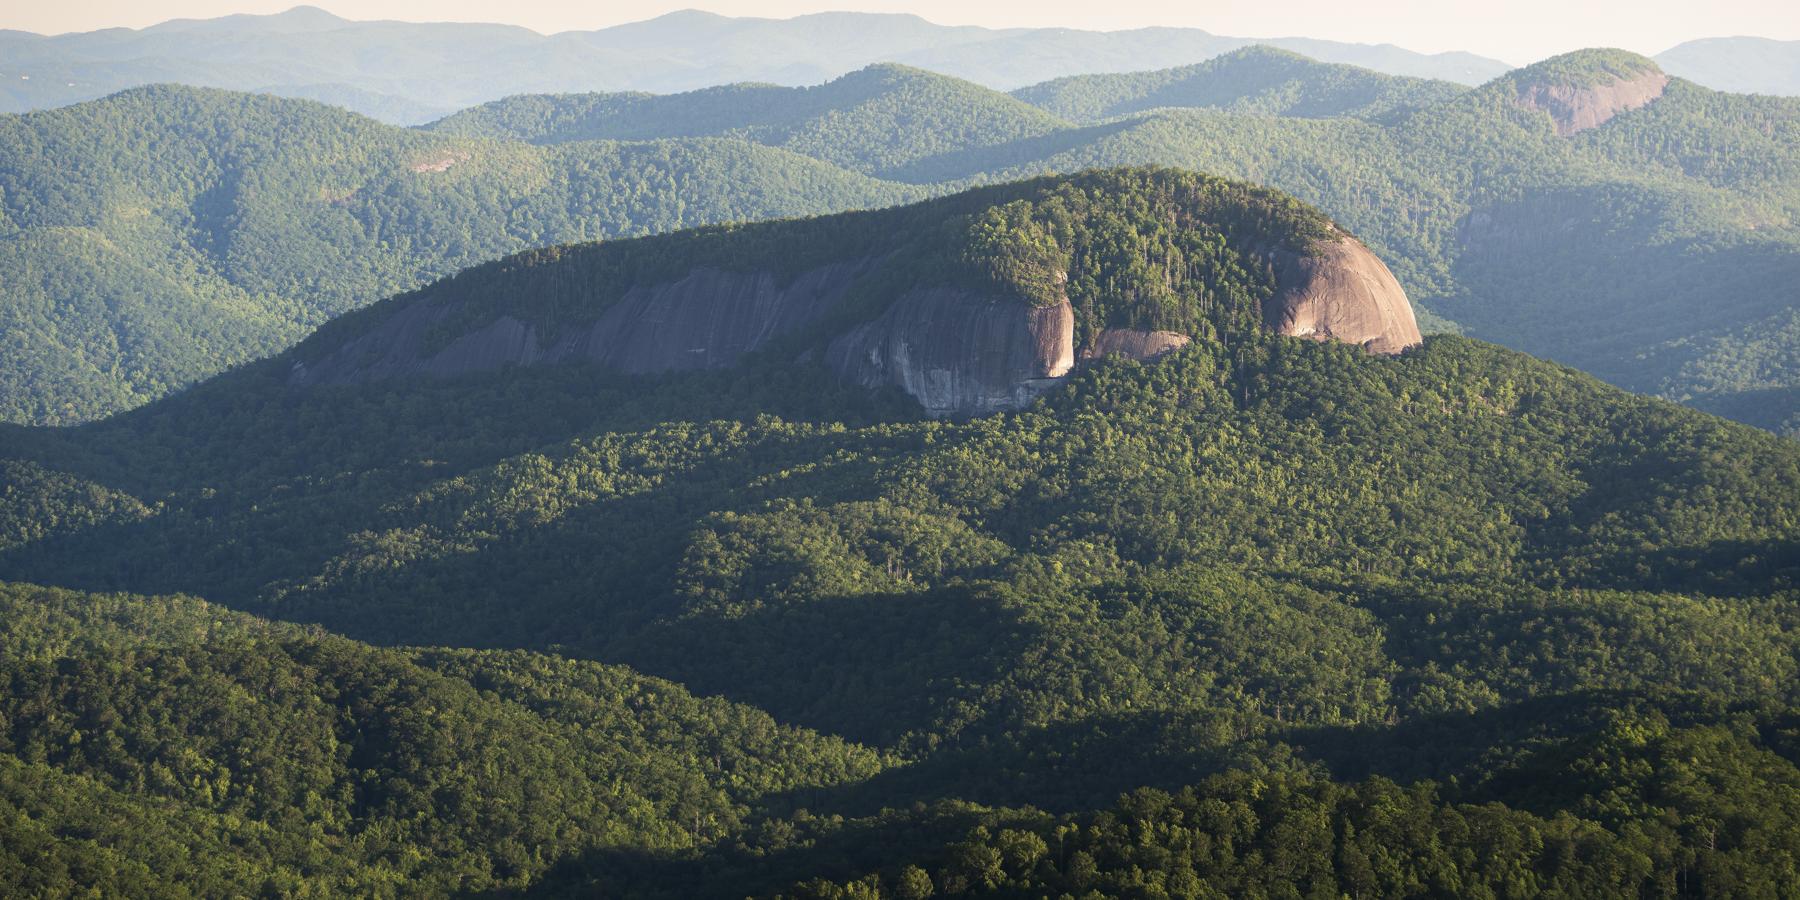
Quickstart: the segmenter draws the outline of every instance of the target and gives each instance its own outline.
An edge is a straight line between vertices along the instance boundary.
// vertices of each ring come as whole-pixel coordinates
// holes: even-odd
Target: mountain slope
[[[0,276],[10,286],[0,312],[8,352],[0,369],[0,417],[13,421],[66,422],[87,419],[144,402],[213,372],[278,350],[332,315],[503,252],[548,242],[654,232],[687,225],[891,203],[902,192],[800,156],[740,143],[705,141],[588,144],[550,149],[420,134],[307,102],[167,87],[143,89],[68,109],[0,119]]]
[[[1395,355],[1276,333],[1263,308],[1285,276],[1264,254],[1286,240],[1339,244],[1322,214],[1272,192],[1169,171],[1125,171],[994,186],[897,210],[692,232],[516,256],[334,321],[302,346],[133,412],[74,429],[0,428],[0,578],[88,589],[197,593],[239,611],[337,630],[342,638],[181,601],[75,597],[19,586],[0,628],[10,680],[0,770],[4,858],[70,860],[74,885],[104,884],[102,865],[129,852],[225,860],[226,875],[182,883],[244,885],[245,871],[341,891],[417,874],[425,890],[503,886],[577,895],[823,895],[864,877],[1021,892],[1123,887],[1205,841],[1232,841],[1206,882],[1228,891],[1294,879],[1337,893],[1427,872],[1442,885],[1626,895],[1689,878],[1725,891],[1789,890],[1800,710],[1800,446],[1467,337],[1437,336]],[[695,291],[752,311],[772,294],[810,296],[805,272],[856,263],[875,247],[888,259],[836,322],[724,365],[635,374],[581,360],[314,382],[293,364],[378,365],[402,337],[451,346],[508,313],[546,329],[571,327],[683,272],[771,272],[768,293]],[[1142,328],[1181,323],[1191,340],[1144,361],[1104,355],[992,416],[928,418],[914,397],[844,379],[818,345],[884,321],[904,331],[969,307],[1029,312],[1060,290],[1082,303],[1081,322]],[[925,310],[900,301],[950,279],[984,288]],[[310,811],[319,842],[300,848],[264,831]],[[654,292],[635,321],[670,322],[691,294]],[[446,314],[415,334],[385,327],[428,302]]]
[[[1017,90],[1013,96],[1075,122],[1094,122],[1163,107],[1216,108],[1238,112],[1313,118],[1339,116],[1378,117],[1446,100],[1463,90],[1453,83],[1395,77],[1344,65],[1322,65],[1293,53],[1260,46],[1245,48],[1193,66],[1125,74],[1073,76]]]
[[[456,114],[431,125],[432,131],[465,136],[507,138],[542,144],[601,139],[634,140],[695,137],[730,137],[787,149],[866,174],[884,176],[906,169],[912,180],[930,180],[930,173],[913,164],[940,154],[957,153],[1044,135],[1068,124],[1009,97],[973,84],[902,66],[880,64],[811,88],[784,88],[768,85],[737,85],[668,96],[603,94],[511,97]]]

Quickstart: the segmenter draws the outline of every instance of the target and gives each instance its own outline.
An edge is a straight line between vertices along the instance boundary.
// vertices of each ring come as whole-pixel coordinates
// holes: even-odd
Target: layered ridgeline
[[[674,137],[729,137],[799,152],[865,174],[919,182],[939,180],[932,161],[975,150],[1043,136],[1067,127],[1069,123],[1028,103],[966,81],[892,64],[872,66],[812,88],[746,84],[704,89],[676,95],[621,94],[522,95],[471,108],[431,124],[428,130],[450,134],[523,140],[544,145],[591,140],[633,140]]]
[[[1343,341],[1394,354],[1421,341],[1406,295],[1379,259],[1315,211],[1270,190],[1167,170],[1119,170],[984,189],[902,208],[531,251],[471,270],[332,323],[281,360],[293,385],[346,384],[413,375],[443,376],[588,360],[625,374],[732,368],[750,354],[815,356],[843,380],[869,387],[897,386],[933,414],[973,414],[1020,407],[1087,359],[1114,354],[1144,360],[1200,339],[1225,341],[1260,324],[1277,333]]]
[[[956,184],[1110,165],[1158,162],[1271,184],[1313,202],[1356,231],[1387,259],[1433,329],[1456,328],[1586,369],[1630,389],[1667,396],[1782,431],[1800,427],[1794,313],[1783,286],[1795,277],[1800,245],[1800,100],[1725,95],[1666,77],[1649,59],[1615,51],[1580,51],[1508,74],[1475,90],[1316,63],[1268,48],[1248,48],[1191,68],[1070,78],[1016,91],[1013,96],[1078,123],[1043,133],[996,94],[977,104],[976,88],[915,71],[863,73],[817,90],[849,94],[848,83],[886,86],[879,103],[864,100],[855,113],[807,119],[809,136],[830,135],[834,161],[899,180]],[[653,99],[592,96],[510,98],[448,119],[432,127],[552,143],[630,127],[632,136],[651,134],[629,108],[682,110],[675,133],[731,134],[798,150],[779,118],[754,108],[703,122],[695,113],[724,90]],[[892,109],[896,95],[959,97],[958,102],[919,106],[884,141],[872,109]],[[895,153],[935,146],[942,151],[894,167]],[[959,151],[917,136],[932,129],[956,137]],[[749,96],[800,97],[807,92],[745,88]],[[987,131],[967,127],[972,119],[1015,124]]]
[[[888,62],[921,66],[1005,90],[1065,75],[1193,64],[1256,42],[1193,29],[1156,28],[1101,33],[1060,28],[994,29],[937,25],[913,15],[831,12],[784,19],[736,18],[689,10],[601,30],[543,35],[517,26],[474,23],[356,22],[307,6],[274,15],[238,15],[206,20],[177,20],[140,30],[115,29],[50,36],[0,30],[0,112],[18,112],[77,102],[143,84],[171,82],[320,99],[398,124],[415,124],[449,111],[521,93],[600,90],[674,92],[744,81],[797,85],[819,83],[873,63]],[[1506,71],[1507,64],[1466,53],[1419,54],[1395,46],[1284,38],[1280,45],[1312,57],[1400,74],[1476,83]]]
[[[906,189],[881,184],[805,157],[740,142],[676,141],[583,144],[550,149],[416,133],[313,103],[184,88],[140,89],[81,106],[0,120],[0,420],[33,422],[76,422],[133,406],[237,363],[277,352],[331,316],[500,254],[547,243],[649,233],[699,224],[879,205],[906,196]]]
[[[1629,389],[1663,395],[1780,431],[1800,429],[1800,332],[1786,286],[1800,271],[1800,100],[1720,94],[1664,75],[1647,59],[1617,52],[1585,51],[1529,67],[1448,100],[1378,121],[1255,116],[1208,110],[1166,110],[1127,115],[1088,127],[1078,145],[1000,148],[968,169],[981,177],[1005,177],[1130,161],[1189,167],[1276,186],[1318,205],[1370,243],[1390,264],[1433,328],[1451,321],[1468,333],[1579,367]]]
[[[999,186],[887,212],[693,232],[515,256],[333,322],[298,348],[130,413],[76,429],[0,430],[0,579],[86,590],[205,596],[211,603],[9,589],[1,658],[11,681],[0,744],[8,892],[79,886],[378,893],[415,876],[421,892],[522,888],[575,895],[862,895],[1272,892],[1616,895],[1793,893],[1800,750],[1800,446],[1771,434],[1613,388],[1580,373],[1464,337],[1435,336],[1396,355],[1282,324],[1294,274],[1352,247],[1319,212],[1267,191],[1169,171],[1122,171]],[[991,416],[926,416],[915,383],[856,375],[915,370],[913,334],[968,316],[959,373],[978,372],[1066,299],[1072,372]],[[640,350],[698,347],[706,361],[632,369]],[[664,343],[664,325],[692,322],[701,302],[732,314]],[[768,311],[820,309],[795,328],[759,329]],[[1170,349],[1145,361],[1082,350],[1154,345]],[[142,877],[122,859],[175,860]]]
[[[1800,101],[1720,94],[1662,76],[1641,56],[1587,51],[1518,71],[1473,91],[1309,62],[1278,52],[1251,48],[1189,70],[1068,80],[1007,95],[916,69],[883,65],[810,89],[739,86],[672,96],[602,94],[517,97],[452,116],[421,135],[290,101],[174,89],[146,90],[52,113],[0,120],[3,171],[7,351],[0,359],[6,420],[76,422],[138,404],[224,366],[279,350],[326,316],[524,246],[665,230],[687,224],[875,206],[972,183],[1111,165],[1157,162],[1274,185],[1320,206],[1384,257],[1431,329],[1454,328],[1578,366],[1614,382],[1785,431],[1794,428],[1797,321],[1786,288],[1795,275],[1800,181]]]
[[[1092,123],[1161,108],[1216,108],[1237,112],[1310,118],[1391,116],[1409,109],[1445,101],[1467,89],[1453,82],[1390,76],[1357,66],[1327,64],[1271,47],[1258,45],[1191,66],[1162,70],[1071,76],[1016,90],[1013,96],[1075,122]]]

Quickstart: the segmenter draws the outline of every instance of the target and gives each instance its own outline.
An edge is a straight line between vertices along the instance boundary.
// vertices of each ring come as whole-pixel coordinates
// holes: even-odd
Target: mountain
[[[1313,118],[1341,116],[1380,117],[1444,101],[1461,92],[1461,87],[1449,82],[1394,77],[1351,66],[1320,64],[1296,54],[1263,45],[1231,52],[1204,63],[1172,69],[1115,74],[1070,76],[1015,91],[1015,97],[1075,122],[1091,123],[1165,107],[1223,109],[1235,112]]]
[[[349,21],[307,6],[276,15],[174,21],[138,31],[119,29],[53,36],[0,32],[0,112],[22,112],[92,99],[127,88],[162,82],[306,96],[343,103],[359,112],[399,124],[417,124],[432,110],[458,109],[521,93],[652,91],[662,94],[746,81],[794,86],[820,83],[878,62],[908,64],[1006,90],[1064,75],[1190,64],[1260,41],[1215,36],[1192,28],[1097,33],[1062,29],[992,29],[935,25],[915,16],[832,12],[781,19],[733,18],[690,10],[605,29],[548,35],[504,25]],[[1271,42],[1317,58],[1402,74],[1477,83],[1507,70],[1505,64],[1468,54],[1423,55],[1394,47],[1279,38]]]
[[[896,209],[530,251],[336,319],[297,347],[131,412],[77,428],[0,428],[0,579],[61,587],[8,587],[0,637],[8,685],[0,758],[0,876],[67,891],[167,881],[192,892],[371,892],[418,877],[418,891],[678,896],[1123,892],[1149,882],[1173,892],[1401,890],[1637,896],[1671,883],[1723,894],[1791,893],[1800,751],[1800,444],[1454,334],[1390,349],[1323,337],[1285,312],[1382,308],[1350,279],[1298,285],[1348,239],[1318,211],[1273,191],[1177,171],[1134,168],[991,186]],[[976,347],[1004,346],[1067,298],[1070,350],[1157,347],[1157,354],[1097,353],[999,409],[934,410],[919,381],[863,379],[917,365],[926,386],[962,383],[994,354],[923,359],[936,342],[909,339],[959,315]],[[691,330],[696,309],[739,317]],[[712,349],[766,335],[729,361]],[[1548,115],[1517,110],[1554,138]],[[596,333],[611,315],[636,330]]]
[[[1781,286],[1800,272],[1795,213],[1800,210],[1800,106],[1792,99],[1720,94],[1662,74],[1644,57],[1586,50],[1519,70],[1473,91],[1381,121],[1255,116],[1205,109],[1165,109],[1125,115],[1071,133],[966,156],[962,175],[998,179],[1130,162],[1179,166],[1270,184],[1324,208],[1385,258],[1432,328],[1450,327],[1579,367],[1627,388],[1671,397],[1777,429],[1800,429],[1800,383],[1781,360],[1792,358],[1793,311]]]
[[[432,131],[456,135],[513,139],[545,144],[592,140],[636,140],[661,138],[728,137],[791,150],[864,174],[930,181],[929,159],[1046,135],[1069,124],[1033,106],[975,84],[903,66],[877,64],[814,87],[794,88],[749,84],[711,88],[675,95],[622,94],[532,95],[512,97],[458,113],[429,126]]]
[[[4,268],[23,289],[7,296],[9,346],[0,366],[11,422],[77,422],[133,406],[223,368],[282,349],[324,318],[498,255],[546,243],[665,231],[682,225],[878,206],[978,184],[1113,165],[1164,164],[1269,184],[1322,207],[1389,265],[1426,330],[1459,330],[1576,366],[1619,384],[1783,431],[1800,429],[1797,323],[1786,289],[1800,267],[1800,100],[1723,94],[1672,78],[1634,54],[1592,50],[1545,61],[1466,92],[1251,49],[1205,68],[1046,86],[1020,95],[1052,97],[1079,84],[1160,85],[1153,108],[1075,124],[973,84],[897,66],[876,66],[811,89],[741,86],[674,95],[524,96],[457,114],[420,134],[302,104],[167,87],[0,122],[0,161],[6,168]],[[142,140],[115,140],[113,115]],[[479,143],[481,166],[455,159]],[[584,140],[611,133],[630,142]]]
[[[836,128],[829,157],[834,163],[938,188],[1120,164],[1160,163],[1268,183],[1323,207],[1384,256],[1432,330],[1459,329],[1592,371],[1610,381],[1791,433],[1800,428],[1800,381],[1789,361],[1799,350],[1784,289],[1799,265],[1800,155],[1795,100],[1718,93],[1669,77],[1649,59],[1621,51],[1581,50],[1514,71],[1472,91],[1316,63],[1274,49],[1247,49],[1191,69],[1069,79],[1017,91],[1016,97],[1080,122],[1027,137],[1020,128],[967,128],[992,115],[993,122],[1018,122],[1017,111],[967,84],[956,95],[966,100],[910,106],[905,125]],[[605,96],[517,97],[442,124],[546,141],[583,136],[586,122],[643,122],[631,135],[728,134],[804,151],[780,130],[745,125],[729,90],[634,101]],[[937,123],[962,147],[883,169],[895,148],[921,145],[915,123]],[[613,106],[683,111],[660,120],[631,118]],[[898,124],[903,116],[857,113],[847,120]],[[742,96],[793,96],[776,88],[739,88]]]
[[[1685,42],[1656,56],[1657,63],[1670,74],[1723,91],[1800,97],[1800,41],[1780,41],[1755,37],[1722,37]]]
[[[221,369],[277,351],[332,315],[502,253],[550,242],[654,232],[688,225],[885,204],[906,193],[798,155],[747,144],[703,140],[588,144],[545,149],[402,130],[319,104],[188,88],[160,87],[130,91],[94,103],[0,120],[0,277],[9,287],[0,315],[6,350],[0,365],[0,416],[13,421],[76,422],[144,402]]]
[[[934,415],[968,415],[1017,408],[1065,377],[1079,361],[1109,356],[1145,359],[1257,321],[1277,333],[1345,341],[1378,353],[1396,353],[1421,342],[1409,303],[1385,265],[1352,237],[1281,196],[1199,176],[1123,171],[976,192],[905,208],[530,252],[475,269],[332,324],[284,358],[294,385],[345,384],[424,375],[443,378],[513,367],[589,362],[629,374],[732,368],[757,352],[817,354],[838,377],[868,387],[896,386]],[[1133,227],[1147,217],[1177,230],[1174,236]],[[858,324],[858,310],[882,313]]]

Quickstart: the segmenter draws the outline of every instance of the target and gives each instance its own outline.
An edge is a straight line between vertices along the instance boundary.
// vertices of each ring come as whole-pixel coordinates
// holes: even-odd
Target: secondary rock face
[[[1129,329],[1106,329],[1094,337],[1082,350],[1080,354],[1082,361],[1108,357],[1127,358],[1142,361],[1152,359],[1187,345],[1192,341],[1187,335],[1176,332]]]
[[[981,413],[1020,408],[1074,367],[1072,308],[1066,299],[1051,307],[1033,307],[1017,300],[986,298],[956,289],[938,288],[908,291],[875,320],[855,327],[831,342],[826,355],[827,365],[841,377],[867,387],[898,386],[913,396],[933,415]]]
[[[872,258],[824,265],[783,282],[770,273],[697,268],[673,281],[635,285],[585,324],[566,326],[552,336],[506,313],[446,339],[443,332],[458,327],[457,307],[421,298],[402,306],[367,331],[308,361],[294,362],[287,379],[295,385],[356,383],[405,376],[447,377],[519,366],[588,361],[628,374],[728,368],[781,336],[817,326],[881,260]],[[921,286],[903,292],[876,318],[819,338],[825,364],[842,379],[868,387],[898,386],[935,415],[969,415],[1021,408],[1083,362],[1109,357],[1149,360],[1187,345],[1190,336],[1170,331],[1107,329],[1090,336],[1077,350],[1073,310],[1067,298],[1045,307],[948,286]],[[1342,234],[1306,253],[1278,252],[1272,256],[1279,290],[1261,310],[1268,328],[1282,334],[1355,343],[1375,353],[1394,354],[1421,341],[1408,299],[1385,265],[1356,240]]]
[[[1337,240],[1321,243],[1308,255],[1281,252],[1274,256],[1278,292],[1263,305],[1264,322],[1277,333],[1320,340],[1332,339],[1360,345],[1374,353],[1394,354],[1423,341],[1404,291],[1385,264],[1356,239],[1341,234]]]
[[[313,364],[295,363],[288,380],[296,384],[357,383],[402,376],[444,377],[496,370],[510,365],[529,366],[588,360],[631,374],[729,367],[777,337],[809,324],[836,305],[873,260],[832,264],[805,272],[783,286],[771,273],[740,273],[700,267],[675,282],[633,287],[589,325],[546,342],[535,328],[507,315],[434,348],[430,336],[455,314],[452,309],[420,301],[407,306],[370,331],[350,341]]]
[[[1591,85],[1524,83],[1519,86],[1518,102],[1522,106],[1547,112],[1552,117],[1558,134],[1565,137],[1604,124],[1619,113],[1643,107],[1661,96],[1669,80],[1667,75],[1655,69],[1650,69],[1626,78],[1616,78]]]

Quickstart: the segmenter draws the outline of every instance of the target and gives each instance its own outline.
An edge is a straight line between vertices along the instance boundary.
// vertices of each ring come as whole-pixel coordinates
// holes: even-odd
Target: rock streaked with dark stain
[[[295,385],[359,383],[405,376],[445,377],[522,366],[588,361],[628,374],[728,368],[777,338],[813,326],[842,304],[859,279],[879,265],[875,258],[824,265],[781,283],[769,272],[733,272],[702,266],[673,281],[633,286],[589,323],[550,337],[524,321],[504,314],[437,346],[431,338],[457,311],[422,299],[403,306],[370,330],[309,363],[295,362],[288,379]],[[895,386],[912,395],[933,415],[971,415],[1022,407],[1076,367],[1073,312],[1067,299],[1048,307],[947,286],[920,286],[902,293],[880,315],[825,340],[823,360],[840,378],[869,387]],[[1280,334],[1346,341],[1380,354],[1396,353],[1422,340],[1405,294],[1384,264],[1355,239],[1341,234],[1303,254],[1283,251],[1273,255],[1278,291],[1261,310],[1267,327]],[[1150,360],[1191,342],[1180,333],[1114,328],[1095,333],[1078,354],[1082,361],[1111,356]]]
[[[312,364],[296,364],[288,379],[293,384],[345,384],[416,375],[440,377],[497,370],[510,365],[529,366],[588,360],[631,374],[730,367],[779,336],[813,323],[836,305],[872,263],[871,259],[833,264],[808,271],[781,285],[772,273],[742,273],[700,267],[674,282],[634,286],[600,314],[593,324],[545,344],[535,327],[504,315],[431,351],[428,338],[433,329],[452,315],[453,310],[422,301],[404,307],[374,329],[350,341]]]
[[[1192,341],[1188,335],[1172,331],[1111,328],[1102,331],[1084,346],[1079,356],[1084,361],[1108,357],[1126,358],[1141,361],[1150,360],[1188,345]]]
[[[953,287],[909,290],[880,316],[833,339],[826,353],[826,364],[841,377],[867,387],[898,386],[914,397],[933,415],[978,414],[1021,407],[1074,368],[1074,317],[1067,299],[1050,307],[1036,307],[1017,300],[986,297]]]

